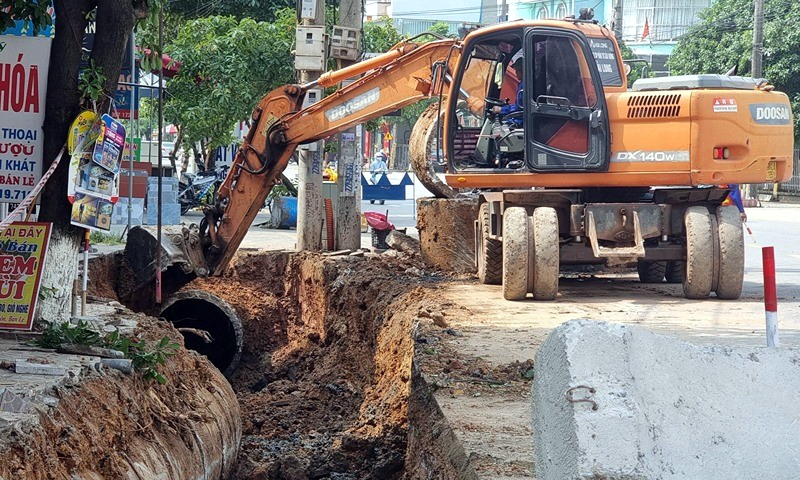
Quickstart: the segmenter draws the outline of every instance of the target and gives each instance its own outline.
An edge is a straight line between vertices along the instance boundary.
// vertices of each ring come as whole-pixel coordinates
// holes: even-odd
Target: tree
[[[363,51],[369,53],[384,53],[404,38],[394,25],[393,20],[388,17],[382,17],[377,21],[365,23],[363,27],[362,44]]]
[[[185,24],[173,41],[165,49],[180,66],[178,73],[169,83],[170,98],[165,109],[165,115],[169,121],[180,126],[184,139],[192,145],[202,141],[210,150],[231,144],[232,132],[237,122],[248,120],[256,102],[273,89],[293,81],[294,73],[293,59],[290,52],[295,33],[295,15],[293,10],[285,9],[278,13],[275,23],[257,22],[251,19],[237,20],[233,17],[213,17],[196,19]]]
[[[98,110],[103,112],[116,89],[126,44],[135,24],[149,15],[152,0],[1,0],[0,5],[3,9],[0,18],[7,26],[11,20],[23,20],[40,29],[52,22],[46,8],[53,6],[56,14],[56,31],[51,47],[44,123],[43,170],[49,168],[66,142],[69,126],[81,109],[83,100],[79,88],[79,68],[82,56],[82,40],[90,17],[96,22],[96,35],[90,60],[101,75],[96,78],[102,83],[98,86],[105,94],[100,101]],[[71,282],[78,256],[78,246],[84,230],[70,226],[70,204],[66,202],[68,159],[61,160],[54,174],[45,186],[41,198],[40,220],[53,222],[48,258],[42,279],[44,291],[53,292],[39,303],[38,317],[57,321],[67,315]]]
[[[674,74],[724,73],[737,66],[739,74],[749,75],[752,46],[753,10],[752,2],[748,0],[718,0],[700,14],[701,22],[694,27],[680,40],[668,62],[670,68]],[[765,2],[763,76],[770,80],[778,90],[785,92],[791,100],[795,113],[800,107],[800,34],[796,27],[800,20],[800,4],[793,2]],[[795,120],[795,138],[798,138],[800,115]]]
[[[192,19],[216,16],[232,16],[237,19],[250,18],[254,20],[271,22],[276,20],[283,9],[295,7],[295,2],[288,0],[216,0],[212,1],[204,0],[171,0],[166,7],[167,11],[178,14],[185,19]]]

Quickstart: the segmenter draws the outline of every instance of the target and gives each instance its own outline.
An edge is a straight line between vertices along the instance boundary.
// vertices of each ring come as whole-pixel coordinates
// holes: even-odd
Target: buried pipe
[[[226,377],[230,377],[238,366],[241,354],[243,338],[241,321],[233,308],[222,299],[202,290],[186,290],[178,293],[169,298],[161,310],[160,316],[173,324],[183,335],[186,348],[193,350],[207,357]]]

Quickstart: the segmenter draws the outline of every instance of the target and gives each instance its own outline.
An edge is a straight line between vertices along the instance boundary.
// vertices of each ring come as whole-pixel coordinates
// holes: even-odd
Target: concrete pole
[[[751,67],[751,76],[759,79],[762,75],[763,36],[764,16],[764,0],[754,0],[754,26],[752,52]],[[754,187],[747,183],[744,187],[744,198],[751,198]]]
[[[623,0],[615,0],[613,4],[613,30],[616,37],[618,41],[622,39],[622,30],[623,8]]]
[[[298,183],[297,240],[296,247],[298,251],[309,250],[316,251],[321,249],[324,213],[322,194],[322,142],[318,142],[316,151],[298,149]],[[315,15],[314,20],[304,19],[301,25],[324,25],[324,0],[316,0]],[[299,71],[298,79],[301,84],[316,80],[322,72],[316,71]]]
[[[356,130],[354,126],[342,133],[340,143],[338,165],[338,181],[339,197],[334,225],[336,230],[336,250],[350,249],[354,251],[361,247],[360,212],[361,200],[360,196],[361,168],[361,157],[356,140]],[[339,26],[362,30],[363,22],[363,0],[341,0],[339,10]],[[339,60],[341,68],[351,65],[357,62],[345,60]]]
[[[764,0],[755,0],[754,5],[754,27],[752,53],[752,69],[751,73],[752,77],[757,78],[762,76],[763,35],[764,19],[764,14],[763,10],[764,6]]]

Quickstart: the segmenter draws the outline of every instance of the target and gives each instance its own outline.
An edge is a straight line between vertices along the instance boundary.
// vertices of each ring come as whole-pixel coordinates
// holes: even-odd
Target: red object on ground
[[[388,221],[387,215],[377,212],[364,212],[364,215],[369,226],[375,230],[381,231],[386,230],[391,230],[396,229],[394,225]]]
[[[774,247],[762,247],[763,272],[764,280],[765,310],[771,312],[777,312],[777,296],[776,285],[775,268]]]
[[[779,347],[778,330],[777,305],[777,294],[775,268],[774,247],[762,247],[762,259],[763,269],[766,325],[767,343],[768,347]]]

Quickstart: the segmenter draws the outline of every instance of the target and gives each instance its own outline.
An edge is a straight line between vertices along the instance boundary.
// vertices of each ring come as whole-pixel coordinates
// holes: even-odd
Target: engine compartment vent
[[[628,98],[628,109],[627,118],[655,118],[678,117],[680,113],[680,106],[681,94],[662,94],[658,95],[635,95]]]

